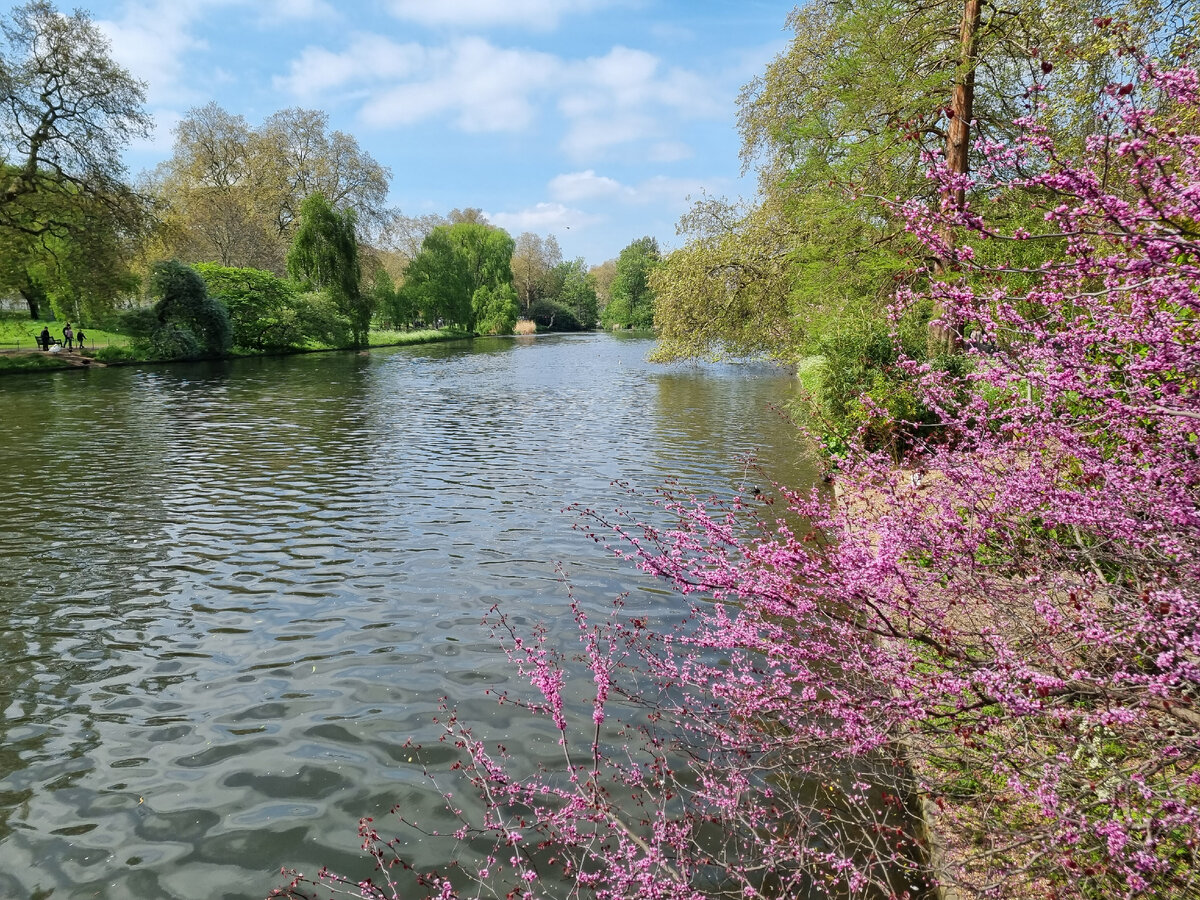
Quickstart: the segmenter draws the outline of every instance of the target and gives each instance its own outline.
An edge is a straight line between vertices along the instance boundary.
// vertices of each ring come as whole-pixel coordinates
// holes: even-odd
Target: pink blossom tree
[[[910,228],[948,268],[923,293],[898,296],[896,312],[932,297],[946,326],[964,334],[971,365],[961,378],[904,363],[939,424],[900,471],[889,455],[858,449],[839,460],[840,500],[788,489],[723,504],[661,494],[679,524],[668,532],[584,510],[584,527],[671,584],[687,599],[691,615],[675,626],[626,615],[619,600],[601,625],[574,606],[580,644],[575,657],[550,646],[543,631],[523,636],[498,614],[493,625],[537,693],[531,698],[500,697],[548,717],[561,739],[562,766],[524,772],[449,711],[443,724],[484,812],[472,817],[446,788],[447,809],[460,820],[448,839],[488,848],[473,864],[409,877],[415,895],[627,898],[920,896],[934,881],[972,896],[1173,897],[1200,893],[1200,633],[1200,402],[1200,84],[1191,69],[1161,70],[1147,62],[1130,84],[1111,86],[1097,111],[1114,126],[1075,160],[1062,158],[1033,113],[1017,146],[980,146],[986,162],[975,180],[932,163],[944,200],[939,207],[903,206]],[[320,875],[323,887],[369,898],[410,896],[393,875],[406,867],[398,848],[363,822],[364,848],[375,858],[383,885]],[[996,200],[1018,191],[1042,205],[1042,228],[1004,230],[989,219]],[[1032,256],[1048,260],[1031,267],[985,260]],[[301,896],[311,882],[298,876],[281,894]],[[1049,246],[1040,254],[1017,253],[1031,241]]]

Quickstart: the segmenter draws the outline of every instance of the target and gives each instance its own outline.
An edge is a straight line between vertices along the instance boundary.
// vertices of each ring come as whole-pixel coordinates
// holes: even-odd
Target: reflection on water
[[[627,499],[610,482],[620,477],[648,489],[674,476],[700,492],[727,492],[744,478],[743,456],[760,450],[781,480],[807,480],[790,427],[771,409],[793,390],[790,378],[771,369],[727,366],[656,368],[644,363],[648,342],[603,334],[434,345],[361,355],[332,354],[145,369],[124,368],[5,378],[0,384],[0,472],[7,487],[0,556],[0,897],[261,898],[274,883],[278,865],[342,865],[357,857],[354,824],[402,800],[418,810],[438,806],[402,744],[432,736],[429,719],[443,695],[498,732],[518,754],[541,754],[541,730],[482,697],[511,675],[479,619],[496,602],[525,622],[562,617],[566,597],[554,564],[563,563],[585,604],[601,604],[627,588],[648,608],[672,599],[572,529],[571,502],[609,509]]]

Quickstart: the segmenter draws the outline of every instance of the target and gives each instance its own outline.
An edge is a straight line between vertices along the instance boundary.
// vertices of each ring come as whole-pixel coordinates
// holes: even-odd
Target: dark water
[[[775,477],[796,483],[809,479],[791,428],[772,409],[792,392],[792,379],[772,369],[728,366],[661,368],[646,363],[647,341],[589,335],[437,345],[359,355],[330,354],[218,364],[13,376],[0,381],[0,484],[4,485],[4,524],[0,537],[0,898],[259,898],[278,883],[278,866],[351,868],[358,859],[356,821],[403,801],[411,812],[439,806],[403,742],[437,736],[430,720],[442,695],[501,734],[516,755],[544,753],[542,734],[527,718],[484,698],[485,688],[517,684],[480,618],[496,602],[522,622],[561,621],[568,599],[555,564],[566,568],[584,605],[599,607],[625,589],[645,608],[668,606],[674,597],[573,530],[572,502],[610,508],[625,501],[616,477],[648,489],[674,477],[702,492],[734,490],[746,477],[743,455],[759,451]]]

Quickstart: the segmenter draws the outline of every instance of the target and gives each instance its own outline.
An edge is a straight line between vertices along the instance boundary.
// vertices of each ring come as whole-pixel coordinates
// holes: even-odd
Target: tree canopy
[[[471,332],[503,334],[511,333],[517,317],[518,302],[512,279],[513,240],[504,230],[474,221],[461,221],[456,224],[434,228],[424,240],[421,251],[407,267],[402,294],[410,307],[430,320],[441,318],[454,325]]]
[[[147,135],[151,122],[144,110],[144,85],[111,59],[109,43],[84,11],[63,16],[46,0],[33,0],[12,9],[0,23],[0,124],[0,247],[6,258],[0,272],[4,286],[23,294],[36,318],[39,300],[50,299],[63,308],[106,309],[128,286],[129,245],[142,234],[148,207],[126,184],[122,152],[132,139]]]
[[[299,226],[304,199],[319,192],[336,211],[354,210],[359,224],[379,231],[391,218],[386,202],[390,172],[359,147],[353,136],[329,128],[326,112],[294,108],[277,111],[257,127],[214,103],[193,109],[178,125],[173,156],[154,173],[155,188],[165,206],[163,238],[167,251],[193,261],[215,261],[227,266],[263,268],[281,275],[286,269],[286,254]]]
[[[623,249],[617,258],[615,274],[609,288],[610,293],[609,300],[602,312],[602,320],[606,327],[618,326],[645,329],[651,328],[654,322],[656,292],[651,281],[652,274],[661,261],[661,255],[655,238],[647,236],[632,242]]]
[[[791,39],[786,49],[743,89],[738,101],[743,166],[758,172],[758,195],[746,206],[704,197],[679,224],[685,241],[656,274],[658,359],[764,354],[795,363],[810,356],[820,360],[808,382],[818,418],[848,434],[860,425],[858,395],[871,393],[873,406],[901,413],[911,398],[890,353],[876,353],[893,327],[887,316],[897,288],[918,288],[949,275],[946,259],[933,259],[896,212],[896,202],[916,202],[936,196],[925,175],[932,160],[944,159],[964,178],[974,166],[967,147],[1016,140],[1024,127],[1013,123],[1035,110],[1061,148],[1077,150],[1112,126],[1099,98],[1106,83],[1132,78],[1130,46],[1146,46],[1168,57],[1184,52],[1196,32],[1197,4],[1148,0],[1021,0],[1000,6],[972,0],[813,0],[790,14]],[[901,326],[909,337],[926,328],[928,362],[951,369],[966,324],[948,320],[942,307],[928,303],[908,308]],[[1044,188],[1014,183],[991,197],[1006,222],[1038,225],[1029,205]],[[1024,247],[1024,261],[1032,268],[1061,250],[1052,241]],[[965,203],[965,182],[952,201]]]
[[[288,274],[299,282],[328,293],[335,306],[349,321],[355,346],[366,346],[374,303],[372,294],[361,291],[362,274],[355,225],[357,220],[353,210],[337,212],[322,194],[314,193],[300,205],[300,222],[287,257]]]

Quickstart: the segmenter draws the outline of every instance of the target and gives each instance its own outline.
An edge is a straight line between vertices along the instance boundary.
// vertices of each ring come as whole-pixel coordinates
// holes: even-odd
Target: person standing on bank
[[[47,327],[43,327],[42,331],[39,336],[39,343],[44,351],[48,351],[50,344],[50,333]]]
[[[67,350],[71,350],[73,346],[72,342],[73,340],[73,331],[69,322],[66,322],[63,331],[63,342]]]
[[[77,350],[81,354],[84,348],[85,333],[81,330],[76,333],[75,337]]]

